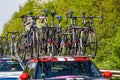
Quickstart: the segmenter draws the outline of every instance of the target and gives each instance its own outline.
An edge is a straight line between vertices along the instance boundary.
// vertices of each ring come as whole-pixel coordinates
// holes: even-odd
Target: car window
[[[19,62],[11,61],[1,61],[0,64],[0,71],[8,71],[6,72],[11,71],[23,71],[23,69]]]
[[[88,75],[90,75],[94,77],[95,75],[95,77],[99,77],[103,75],[100,74],[100,70],[99,72],[98,68],[96,68],[96,67],[91,61],[91,68],[89,72],[93,73]]]
[[[36,79],[38,79],[42,78],[43,71],[42,68],[41,64],[37,64],[38,66],[36,72]]]
[[[47,78],[59,76],[75,75],[80,75],[92,77],[100,77],[101,75],[101,74],[95,66],[94,64],[88,61],[81,61],[83,62],[79,61],[70,61],[64,62],[66,61],[63,61],[59,62],[45,62],[39,63],[37,73],[37,78],[41,78],[43,75]]]

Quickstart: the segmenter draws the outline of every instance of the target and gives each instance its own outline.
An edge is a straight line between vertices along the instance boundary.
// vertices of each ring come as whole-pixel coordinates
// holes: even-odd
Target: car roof
[[[1,59],[0,57],[0,61],[14,61],[19,62],[17,59],[9,57],[2,57]]]
[[[52,57],[48,56],[44,56],[44,57],[35,58],[28,61],[31,62],[53,62],[66,61],[89,61],[91,60],[87,57],[79,57],[65,56],[56,56]]]

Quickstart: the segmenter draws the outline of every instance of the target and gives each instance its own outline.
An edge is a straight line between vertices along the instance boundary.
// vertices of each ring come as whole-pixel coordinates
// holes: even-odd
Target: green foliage
[[[22,33],[23,30],[22,23],[21,19],[18,17],[28,12],[34,12],[34,15],[39,15],[43,14],[43,10],[45,9],[49,9],[51,11],[49,12],[56,11],[57,13],[57,15],[61,15],[63,18],[62,22],[61,23],[62,27],[66,27],[66,18],[65,20],[66,15],[65,14],[69,11],[74,11],[74,15],[78,15],[81,16],[81,12],[86,12],[86,15],[92,15],[99,16],[103,14],[104,15],[104,19],[103,24],[100,24],[99,21],[101,20],[95,19],[94,21],[94,25],[97,33],[98,39],[98,45],[99,43],[97,55],[95,59],[94,60],[98,67],[105,69],[120,69],[119,64],[120,66],[120,61],[119,63],[120,57],[120,13],[120,1],[118,0],[82,0],[54,0],[48,1],[46,4],[45,2],[41,4],[40,1],[42,0],[28,0],[28,2],[22,7],[20,7],[19,12],[15,12],[9,22],[8,22],[4,25],[4,29],[2,35],[2,36],[5,35],[6,32],[10,30],[14,31],[18,30]],[[51,24],[51,17],[49,13],[49,24]],[[81,24],[81,19],[78,19],[79,23],[77,24]],[[55,23],[58,23],[57,19],[55,19]]]

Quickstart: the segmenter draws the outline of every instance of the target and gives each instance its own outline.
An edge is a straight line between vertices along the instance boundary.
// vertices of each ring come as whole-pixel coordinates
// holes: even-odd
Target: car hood
[[[58,76],[50,78],[45,78],[45,80],[106,80],[106,79],[99,77],[101,78],[91,78],[87,76],[80,76],[76,75],[78,76],[71,75],[73,76],[69,75],[71,76]]]
[[[22,74],[22,71],[18,71],[20,72],[16,71],[14,72],[0,72],[0,80],[2,79],[2,80],[6,79],[4,80],[8,79],[12,79],[12,80],[16,78],[19,78],[20,74]]]

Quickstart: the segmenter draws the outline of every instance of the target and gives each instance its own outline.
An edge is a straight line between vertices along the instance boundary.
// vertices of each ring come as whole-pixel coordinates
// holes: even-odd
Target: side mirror
[[[110,79],[112,76],[112,72],[108,71],[107,71],[103,73],[103,75],[106,79]]]
[[[23,73],[20,75],[20,79],[23,80],[28,80],[29,78],[29,74],[27,73]]]

